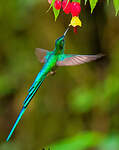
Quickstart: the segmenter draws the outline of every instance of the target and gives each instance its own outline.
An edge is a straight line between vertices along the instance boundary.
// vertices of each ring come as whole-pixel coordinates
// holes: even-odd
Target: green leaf
[[[77,0],[77,2],[81,3],[81,0]]]
[[[52,1],[48,10],[47,11],[47,12],[53,7],[55,0],[52,0]]]
[[[85,150],[89,148],[93,147],[97,145],[101,142],[102,139],[100,135],[96,133],[86,132],[84,133],[80,134],[71,138],[70,138],[63,140],[62,141],[55,144],[51,146],[50,145],[51,150]]]
[[[79,2],[80,4],[81,0],[72,0],[72,2]],[[69,1],[70,0],[68,0],[68,1]]]
[[[119,136],[115,134],[116,135],[109,135],[100,143],[99,148],[101,150],[118,150],[119,148]]]
[[[53,5],[53,10],[55,18],[55,22],[60,12],[60,8],[58,11]]]
[[[55,0],[52,0],[52,2],[50,6],[50,8],[53,7],[53,6],[55,2]]]
[[[87,2],[87,1],[88,0],[85,0],[85,6]]]
[[[116,17],[118,15],[119,7],[119,0],[113,0],[114,5],[116,12]]]
[[[95,8],[98,1],[99,0],[89,0],[90,2],[91,10],[91,14],[93,12],[94,8]]]

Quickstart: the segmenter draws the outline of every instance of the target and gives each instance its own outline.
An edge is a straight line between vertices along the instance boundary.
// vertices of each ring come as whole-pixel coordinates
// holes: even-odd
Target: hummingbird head
[[[63,49],[64,47],[64,41],[65,43],[64,39],[64,35],[62,36],[55,41],[55,47],[59,49]]]
[[[65,40],[64,39],[66,35],[67,31],[68,33],[69,28],[65,31],[64,35],[59,38],[55,41],[55,45],[56,49],[62,50],[63,49],[64,49]]]

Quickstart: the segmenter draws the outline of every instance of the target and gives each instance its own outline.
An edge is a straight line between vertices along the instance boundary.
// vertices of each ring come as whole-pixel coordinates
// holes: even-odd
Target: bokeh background
[[[0,150],[40,150],[43,148],[54,150],[119,150],[119,64],[119,18],[115,16],[115,11],[111,1],[109,5],[107,5],[106,1],[100,0],[92,14],[90,12],[89,2],[85,7],[82,2],[82,11],[80,16],[83,26],[78,29],[78,33],[74,35],[72,27],[66,36],[65,53],[84,54],[94,54],[101,53],[105,54],[105,57],[94,62],[73,67],[64,67],[58,68],[56,75],[48,77],[33,99],[8,144],[5,140],[9,133],[19,113],[28,90],[36,76],[42,67],[42,64],[39,63],[35,55],[35,48],[38,47],[53,51],[55,40],[63,34],[71,19],[71,15],[66,15],[61,12],[56,22],[54,20],[54,16],[52,10],[47,13],[49,6],[47,0],[6,0],[8,1],[2,0],[0,2]]]

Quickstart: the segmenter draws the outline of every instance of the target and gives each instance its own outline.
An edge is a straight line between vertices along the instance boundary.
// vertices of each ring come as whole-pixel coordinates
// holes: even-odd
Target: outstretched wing
[[[46,60],[49,55],[50,52],[47,50],[39,48],[36,48],[35,53],[38,59],[41,63],[45,63]]]
[[[92,61],[102,57],[103,55],[102,54],[94,55],[78,55],[64,54],[62,57],[61,56],[57,62],[57,66],[71,66],[78,65]]]

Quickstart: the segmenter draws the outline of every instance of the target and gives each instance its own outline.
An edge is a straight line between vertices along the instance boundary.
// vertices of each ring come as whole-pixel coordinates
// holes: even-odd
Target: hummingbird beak
[[[65,32],[64,34],[64,38],[65,37],[69,29],[69,27],[68,27]]]

